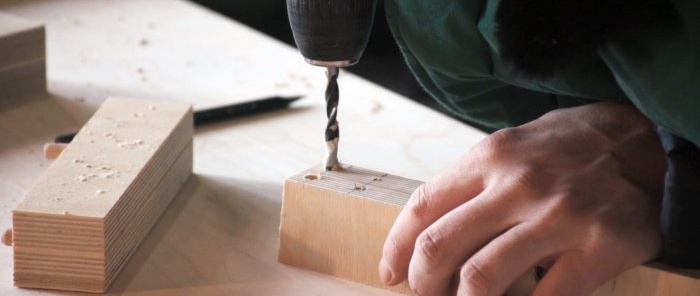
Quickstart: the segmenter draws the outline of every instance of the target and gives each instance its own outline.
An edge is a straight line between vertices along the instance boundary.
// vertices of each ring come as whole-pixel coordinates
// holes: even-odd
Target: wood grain
[[[319,166],[301,172],[285,181],[283,203],[281,212],[279,262],[290,265],[406,294],[410,291],[405,282],[396,287],[385,287],[379,280],[377,269],[385,239],[394,221],[412,193],[422,182],[348,165],[344,170],[326,172]],[[670,269],[654,263],[654,267],[640,266],[624,273],[599,288],[593,296],[691,296],[700,294],[700,273]],[[510,296],[529,296],[535,284],[533,272],[522,276],[505,295]]]
[[[356,167],[347,167],[340,171],[325,172],[320,166],[293,176],[285,182],[283,204],[281,214],[279,262],[343,278],[377,287],[385,288],[376,274],[384,240],[401,208],[412,192],[421,182],[401,178]],[[410,290],[404,284],[390,290],[406,293]],[[313,180],[305,178],[309,174],[321,177]]]
[[[192,172],[192,112],[190,106],[182,103],[162,102],[121,98],[112,98],[107,100],[45,172],[13,213],[14,282],[17,286],[91,292],[104,292]]]

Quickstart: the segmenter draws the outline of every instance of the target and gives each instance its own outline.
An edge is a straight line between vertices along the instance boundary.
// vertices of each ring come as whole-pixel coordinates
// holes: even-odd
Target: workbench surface
[[[48,95],[6,103],[0,97],[0,229],[11,228],[11,212],[51,162],[43,159],[42,145],[58,134],[78,129],[109,95],[190,102],[198,109],[274,95],[305,95],[292,109],[246,119],[198,128],[195,137],[194,174],[128,263],[109,291],[111,295],[394,295],[385,291],[282,265],[277,262],[279,213],[283,180],[322,161],[324,154],[323,130],[325,126],[324,69],[306,65],[296,49],[191,3],[178,0],[66,1],[4,1],[0,6],[1,11],[45,23],[47,32]],[[339,120],[341,131],[340,158],[342,162],[424,181],[456,159],[485,135],[476,130],[344,71],[339,78],[340,94]],[[0,295],[73,295],[77,293],[18,289],[12,283],[12,248],[0,246]]]

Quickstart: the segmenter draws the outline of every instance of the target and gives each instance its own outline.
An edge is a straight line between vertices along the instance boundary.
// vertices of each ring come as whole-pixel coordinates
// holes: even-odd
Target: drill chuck
[[[306,61],[310,64],[325,67],[345,67],[357,63],[365,50],[373,23],[376,6],[376,0],[287,0],[287,10],[290,23],[296,44]]]

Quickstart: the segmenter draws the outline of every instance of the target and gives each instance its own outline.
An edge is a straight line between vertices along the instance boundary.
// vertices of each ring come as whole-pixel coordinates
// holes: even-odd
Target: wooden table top
[[[278,229],[282,184],[284,179],[321,162],[324,155],[323,131],[325,124],[323,92],[325,85],[324,69],[306,65],[296,49],[191,3],[179,0],[65,1],[3,1],[0,10],[46,24],[48,95],[6,104],[0,101],[0,229],[11,228],[11,212],[51,162],[43,159],[42,145],[58,134],[78,129],[108,96],[118,96],[190,102],[198,109],[274,95],[305,95],[292,109],[197,129],[194,141],[195,151],[194,174],[126,266],[109,291],[110,295],[394,295],[385,291],[286,266],[277,263]],[[341,133],[340,158],[342,162],[424,181],[452,162],[484,136],[480,132],[344,71],[339,80],[341,101],[339,111]],[[18,289],[12,284],[12,248],[0,246],[0,295],[76,295],[80,293]]]

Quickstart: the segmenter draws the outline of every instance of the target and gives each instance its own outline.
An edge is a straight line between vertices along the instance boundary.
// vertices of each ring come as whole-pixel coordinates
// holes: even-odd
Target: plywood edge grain
[[[73,140],[47,169],[13,213],[14,280],[15,286],[100,293],[105,292],[193,171],[193,115],[191,105],[183,103],[122,98],[108,98]]]

